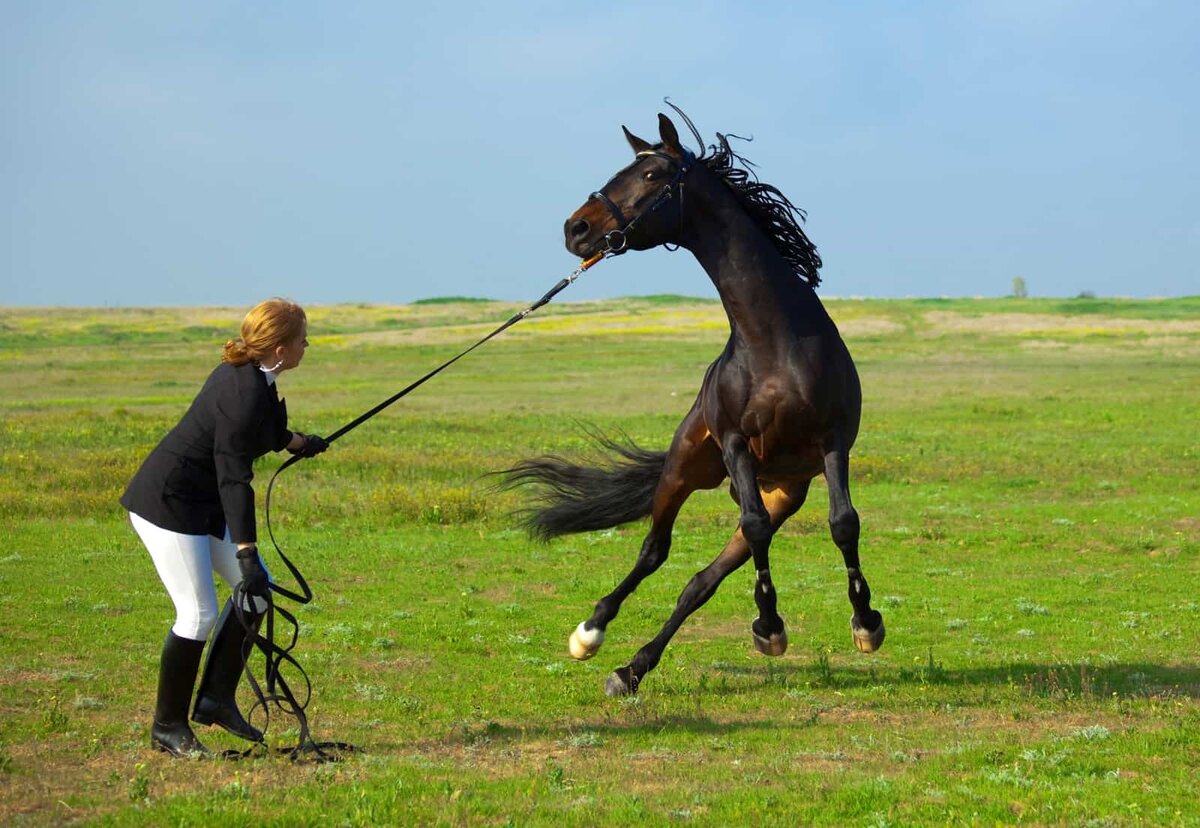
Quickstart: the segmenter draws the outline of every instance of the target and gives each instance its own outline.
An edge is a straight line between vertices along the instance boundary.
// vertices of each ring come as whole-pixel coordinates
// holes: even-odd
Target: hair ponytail
[[[223,346],[222,361],[237,366],[245,364],[252,361],[252,357],[247,353],[244,342],[240,338],[227,340]]]
[[[274,298],[259,303],[246,314],[241,326],[241,337],[227,340],[223,347],[222,361],[238,366],[253,362],[261,362],[272,354],[277,346],[292,342],[303,334],[306,318],[304,310],[296,303],[286,299]]]

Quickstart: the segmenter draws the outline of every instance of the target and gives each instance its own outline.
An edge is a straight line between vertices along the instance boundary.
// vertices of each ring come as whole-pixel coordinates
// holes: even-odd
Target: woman
[[[306,312],[294,302],[275,298],[256,305],[243,320],[240,339],[226,341],[221,364],[213,371],[181,420],[146,458],[121,499],[175,606],[176,618],[162,650],[156,708],[151,734],[152,745],[177,757],[207,752],[189,726],[187,712],[206,639],[216,626],[192,715],[193,722],[219,725],[242,738],[260,742],[264,735],[246,721],[236,705],[235,692],[244,664],[243,646],[248,632],[232,614],[232,598],[219,614],[213,572],[218,572],[230,587],[242,580],[255,605],[245,607],[253,619],[265,610],[269,576],[257,552],[252,462],[268,452],[285,449],[310,458],[329,447],[321,437],[288,431],[285,405],[276,392],[276,377],[300,364],[308,344]]]

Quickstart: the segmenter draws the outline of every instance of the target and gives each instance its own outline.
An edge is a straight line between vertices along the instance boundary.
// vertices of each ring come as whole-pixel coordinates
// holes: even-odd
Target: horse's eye
[[[649,181],[653,181],[659,177],[659,172],[656,170],[648,170],[644,175],[645,180]]]

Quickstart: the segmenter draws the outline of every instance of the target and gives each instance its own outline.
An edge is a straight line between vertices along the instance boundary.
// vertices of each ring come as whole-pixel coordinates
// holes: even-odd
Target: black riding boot
[[[209,753],[198,740],[188,724],[187,713],[205,641],[182,638],[169,631],[164,644],[161,659],[156,709],[151,732],[152,746],[178,757]]]
[[[235,692],[243,672],[245,657],[243,653],[247,632],[233,613],[232,600],[228,600],[218,621],[217,626],[205,665],[192,716],[192,721],[206,725],[217,724],[233,734],[249,741],[261,742],[264,734],[247,722],[237,707]],[[250,625],[256,630],[261,616],[256,616]]]

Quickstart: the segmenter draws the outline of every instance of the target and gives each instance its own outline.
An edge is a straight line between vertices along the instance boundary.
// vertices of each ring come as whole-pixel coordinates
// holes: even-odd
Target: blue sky
[[[269,295],[288,295],[303,303],[402,302],[448,294],[531,301],[576,265],[561,243],[563,219],[630,157],[619,126],[653,139],[665,95],[690,114],[707,142],[717,130],[755,138],[740,148],[760,174],[809,213],[808,230],[824,258],[824,296],[1000,296],[1021,276],[1034,296],[1166,296],[1200,294],[1200,48],[1200,6],[1194,3],[1027,0],[952,3],[736,2],[477,3],[149,2],[54,3],[7,0],[0,10],[0,305],[247,305]],[[562,300],[654,293],[715,294],[687,251],[653,250],[608,261],[585,275]]]

